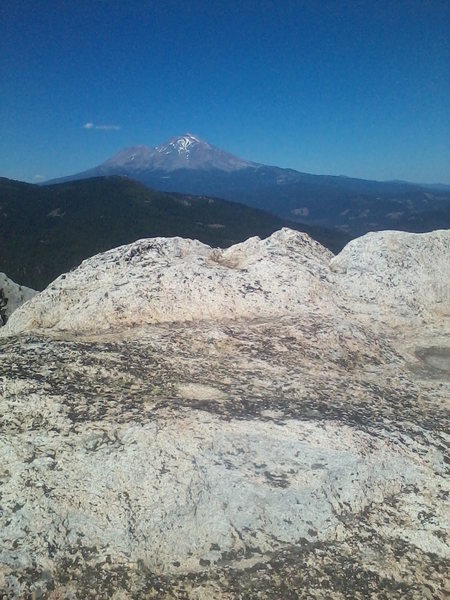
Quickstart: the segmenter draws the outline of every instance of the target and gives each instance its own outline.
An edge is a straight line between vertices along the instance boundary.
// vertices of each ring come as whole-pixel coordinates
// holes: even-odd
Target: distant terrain
[[[332,228],[338,228],[355,238],[367,232],[388,229],[422,232],[450,227],[450,186],[444,185],[415,184],[399,181],[380,182],[340,176],[317,175],[261,164],[238,158],[190,134],[184,134],[154,148],[142,145],[124,149],[100,165],[88,170],[54,181],[67,181],[99,176],[124,175],[158,190],[194,194],[201,194],[223,198],[268,211],[282,218]]]
[[[17,283],[40,290],[62,273],[78,265],[83,260],[99,252],[143,238],[159,236],[194,238],[213,246],[226,247],[256,235],[265,237],[286,225],[306,232],[335,252],[341,249],[349,239],[344,234],[281,219],[265,212],[236,203],[205,197],[157,192],[124,177],[104,177],[49,186],[41,186],[0,178],[0,270]]]

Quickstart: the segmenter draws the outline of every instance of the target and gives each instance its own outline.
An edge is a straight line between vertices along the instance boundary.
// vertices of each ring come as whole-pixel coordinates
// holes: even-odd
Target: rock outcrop
[[[25,302],[35,296],[37,292],[27,287],[16,284],[3,273],[0,273],[0,326],[5,324],[13,312]]]
[[[340,307],[377,319],[388,320],[422,318],[427,320],[449,314],[450,283],[450,231],[439,231],[423,234],[396,232],[371,233],[349,243],[337,257],[305,234],[284,228],[266,239],[253,238],[225,250],[215,249],[196,241],[179,238],[157,238],[141,240],[95,256],[85,261],[76,269],[61,276],[29,304],[14,315],[4,333],[47,329],[84,332],[98,332],[154,323],[217,319],[268,317],[314,311],[323,315],[336,314]]]
[[[297,312],[320,301],[322,310],[326,311],[330,301],[329,262],[333,254],[305,234],[284,228],[265,240],[253,238],[225,250],[215,249],[196,241],[179,238],[156,238],[143,240],[105,252],[85,261],[76,269],[60,277],[43,291],[27,309],[16,313],[7,330],[15,332],[37,329],[50,329],[85,332],[96,332],[153,323],[263,316],[273,316]]]
[[[331,270],[338,275],[336,279],[337,293],[350,295],[352,301],[351,310],[355,312],[362,312],[375,318],[419,318],[426,320],[442,317],[450,317],[450,230],[439,230],[430,233],[418,234],[393,231],[386,231],[370,233],[351,241],[331,262]]]
[[[222,252],[189,240],[143,240],[94,257],[59,279],[12,315],[0,338],[0,590],[6,598],[195,599],[247,598],[428,599],[446,599],[450,551],[448,416],[450,346],[448,324],[448,231],[415,236],[386,232],[355,241],[336,258],[306,236],[285,229],[262,241],[254,238]]]

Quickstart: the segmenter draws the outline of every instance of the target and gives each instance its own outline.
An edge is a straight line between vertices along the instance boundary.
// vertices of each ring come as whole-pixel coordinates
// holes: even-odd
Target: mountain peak
[[[171,138],[164,143],[153,148],[146,146],[138,146],[124,149],[100,166],[102,175],[112,169],[116,172],[124,172],[132,178],[143,173],[161,172],[170,173],[179,169],[200,170],[218,170],[228,172],[236,171],[247,168],[255,168],[258,164],[241,159],[212,145],[191,133],[187,133]]]
[[[190,133],[186,133],[182,135],[170,138],[167,142],[154,148],[161,154],[170,154],[174,151],[181,156],[185,155],[188,160],[191,150],[195,147],[201,147],[207,150],[213,148],[207,142]]]

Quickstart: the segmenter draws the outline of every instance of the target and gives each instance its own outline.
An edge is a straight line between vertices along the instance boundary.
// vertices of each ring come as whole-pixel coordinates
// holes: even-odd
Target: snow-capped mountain
[[[164,171],[169,173],[179,169],[195,169],[206,170],[217,169],[221,171],[229,172],[247,168],[257,167],[257,164],[249,161],[243,160],[214,146],[192,134],[187,133],[180,136],[171,138],[166,142],[153,148],[141,145],[124,149],[101,165],[99,169],[126,169],[131,172],[135,171],[140,172]]]
[[[124,149],[98,166],[80,173],[48,182],[57,183],[94,177],[117,175],[126,176],[157,190],[190,194],[212,196],[242,203],[268,211],[282,218],[330,228],[338,228],[353,237],[372,231],[394,229],[418,232],[450,227],[450,191],[436,186],[424,186],[402,182],[381,182],[339,176],[315,175],[280,167],[266,165],[242,159],[220,149],[190,133],[185,133],[153,148],[141,145]]]

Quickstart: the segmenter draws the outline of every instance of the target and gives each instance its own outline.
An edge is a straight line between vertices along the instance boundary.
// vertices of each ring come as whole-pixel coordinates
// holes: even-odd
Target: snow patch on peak
[[[156,149],[159,153],[168,154],[176,151],[180,156],[185,155],[188,160],[191,148],[195,146],[199,146],[205,149],[211,149],[210,145],[191,133],[187,133],[170,139],[167,143],[157,146]]]
[[[183,140],[190,144],[193,143],[198,143],[200,144],[209,146],[209,144],[195,135],[188,132],[184,134],[177,139],[182,140]]]

